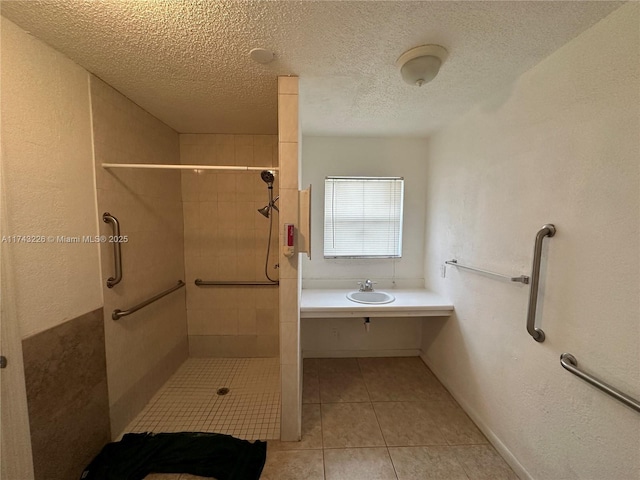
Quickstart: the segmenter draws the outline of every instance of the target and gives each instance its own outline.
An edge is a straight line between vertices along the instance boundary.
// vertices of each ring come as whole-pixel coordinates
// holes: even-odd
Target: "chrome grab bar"
[[[445,264],[451,265],[460,268],[468,270],[482,273],[505,279],[514,282],[519,282],[525,284],[529,284],[529,277],[524,275],[513,277],[489,271],[468,266],[464,265],[458,263],[457,259],[453,259],[451,260],[445,261]]]
[[[116,218],[106,211],[102,216],[104,223],[112,223],[114,240],[113,244],[114,246],[114,256],[115,272],[114,277],[108,277],[106,284],[108,288],[112,288],[122,280],[122,266],[120,237],[120,227],[119,222]]]
[[[540,270],[542,247],[542,243],[545,236],[552,237],[556,234],[556,227],[552,224],[545,224],[536,234],[534,249],[530,291],[527,320],[527,330],[534,340],[541,343],[546,339],[543,330],[535,327],[535,320],[537,304],[539,283]]]
[[[279,281],[272,282],[268,281],[208,281],[200,279],[196,279],[194,283],[197,286],[221,286],[226,285],[228,286],[233,285],[256,286],[275,286],[279,285]]]
[[[187,285],[180,279],[176,285],[156,295],[149,299],[126,310],[115,309],[112,313],[112,320],[119,320],[121,317],[130,315],[139,310],[158,300],[163,297]]]
[[[609,385],[582,371],[577,368],[578,364],[577,360],[571,353],[563,353],[560,357],[560,362],[562,367],[609,395],[638,412],[640,412],[640,401],[637,400],[623,393],[617,389]]]

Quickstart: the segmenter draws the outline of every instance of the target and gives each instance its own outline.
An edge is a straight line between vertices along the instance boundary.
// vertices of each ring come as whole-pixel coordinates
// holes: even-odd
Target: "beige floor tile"
[[[303,372],[306,373],[310,373],[317,374],[318,370],[318,360],[320,359],[312,358],[307,358],[303,359]]]
[[[373,406],[387,446],[439,445],[447,445],[447,441],[432,417],[429,405],[423,402],[375,402]]]
[[[439,430],[442,432],[449,445],[462,445],[485,444],[489,442],[458,404],[454,402],[435,402],[427,404],[427,413],[434,421]]]
[[[395,470],[399,480],[469,480],[463,468],[457,459],[452,447],[434,446],[422,447],[393,447],[389,448],[389,452],[392,459]]]
[[[276,451],[270,452],[267,450],[267,460],[260,479],[265,480],[324,480],[323,450],[304,450]]]
[[[317,371],[307,371],[305,366],[303,372],[303,383],[302,402],[303,404],[314,403],[320,403],[320,391],[318,375]]]
[[[323,358],[321,359],[317,359],[317,370],[319,374],[349,374],[360,375],[360,368],[358,359],[354,358]]]
[[[372,401],[425,401],[429,400],[452,401],[451,396],[436,378],[418,357],[405,357],[401,358],[370,358],[358,359],[364,381],[370,397]]]
[[[397,479],[387,448],[350,448],[348,449],[328,449],[324,451],[325,473],[326,480],[395,480]]]
[[[319,377],[319,385],[320,403],[352,402],[369,402],[369,395],[364,381],[359,373],[330,373],[320,372]]]
[[[471,446],[458,446],[452,447],[458,460],[464,469],[467,475],[470,480],[518,480],[518,478],[501,456],[495,450],[491,445],[475,445]]]
[[[368,403],[333,403],[333,404],[321,404],[323,445],[327,448],[362,447],[381,446],[385,445],[372,405]]]
[[[315,449],[321,449],[323,445],[322,442],[322,433],[320,404],[304,404],[302,407],[302,437],[300,442],[283,442],[276,440],[268,442],[268,449],[273,451],[284,450]]]

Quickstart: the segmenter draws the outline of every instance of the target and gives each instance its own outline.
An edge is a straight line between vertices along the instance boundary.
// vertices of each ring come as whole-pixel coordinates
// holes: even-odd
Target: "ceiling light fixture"
[[[262,64],[267,64],[271,62],[274,58],[274,54],[272,51],[262,48],[253,48],[249,53],[251,58],[256,62]]]
[[[401,76],[406,83],[420,87],[424,84],[429,82],[435,78],[447,56],[447,51],[444,47],[437,45],[425,45],[413,48],[401,55],[396,62],[396,66],[400,69]]]

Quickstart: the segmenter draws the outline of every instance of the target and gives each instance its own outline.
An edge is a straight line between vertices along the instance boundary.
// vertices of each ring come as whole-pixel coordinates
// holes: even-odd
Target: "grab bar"
[[[114,277],[108,277],[106,284],[108,288],[112,288],[122,280],[122,266],[120,237],[120,227],[119,222],[116,218],[106,211],[103,215],[103,221],[106,223],[111,223],[113,228],[114,243],[113,241],[114,249],[114,256],[115,272]]]
[[[640,412],[640,401],[637,400],[609,385],[582,371],[577,368],[578,364],[577,360],[571,353],[563,353],[560,357],[560,362],[562,367],[609,395],[638,412]]]
[[[535,240],[531,278],[531,283],[526,327],[528,332],[533,338],[537,342],[541,343],[545,341],[545,335],[543,330],[535,327],[535,321],[538,293],[540,270],[542,247],[542,243],[545,236],[552,237],[556,234],[556,227],[552,224],[544,224],[537,233]]]
[[[279,285],[279,281],[270,282],[270,281],[213,281],[208,281],[200,279],[196,279],[194,283],[197,286],[214,286],[233,285],[256,286],[275,286]]]
[[[119,320],[121,317],[130,315],[154,302],[178,289],[183,288],[186,284],[181,280],[179,280],[176,286],[174,286],[168,289],[137,305],[126,310],[115,309],[112,313],[112,320]]]
[[[457,263],[459,262],[455,259],[445,261],[445,264],[451,265],[460,268],[468,270],[482,273],[509,280],[513,282],[519,282],[525,284],[529,284],[529,277],[524,275],[513,277],[489,271],[468,266]]]

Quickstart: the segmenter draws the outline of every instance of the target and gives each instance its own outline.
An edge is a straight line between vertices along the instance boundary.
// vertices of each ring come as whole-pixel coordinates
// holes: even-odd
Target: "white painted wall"
[[[95,244],[67,244],[50,241],[46,237],[97,235],[98,229],[94,182],[88,75],[84,69],[2,17],[2,40],[1,51],[3,183],[7,214],[5,235],[33,235],[45,237],[45,243],[4,244],[2,261],[11,265],[8,274],[14,282],[14,295],[21,334],[23,338],[58,325],[102,306],[102,292],[100,281],[99,245]]]
[[[304,136],[302,146],[302,188],[312,185],[311,237],[312,245],[312,259],[303,258],[301,262],[304,286],[336,286],[336,281],[345,280],[355,281],[367,278],[386,283],[394,278],[408,282],[412,286],[423,286],[425,197],[426,161],[427,140],[422,139],[400,138],[330,137]],[[325,176],[347,176],[401,176],[405,178],[403,245],[403,256],[399,259],[323,259],[324,183]]]
[[[510,458],[521,477],[539,479],[627,480],[640,478],[640,415],[560,368],[560,353],[572,352],[584,369],[636,397],[640,397],[640,300],[639,278],[640,263],[639,168],[640,146],[639,3],[630,2],[572,41],[524,75],[509,90],[473,110],[432,137],[429,148],[425,275],[427,286],[453,300],[457,314],[447,320],[423,324],[423,357],[463,406]],[[545,242],[538,321],[548,340],[536,344],[524,329],[529,288],[449,268],[445,279],[439,276],[439,265],[451,257],[498,272],[521,274],[530,271],[534,234],[546,222],[557,224],[558,234]]]

